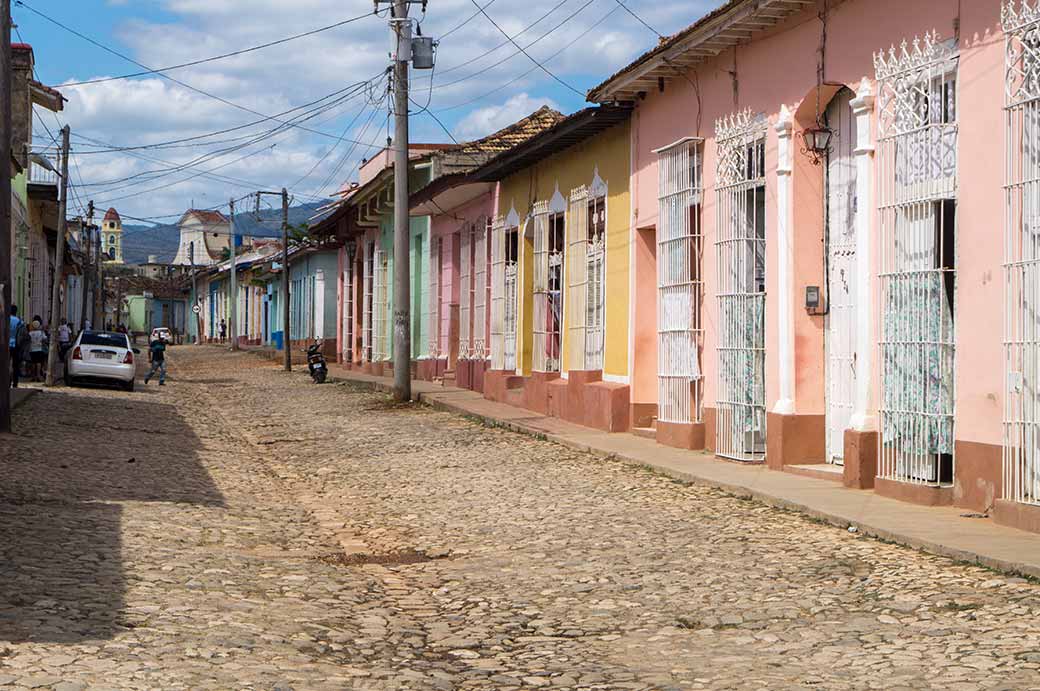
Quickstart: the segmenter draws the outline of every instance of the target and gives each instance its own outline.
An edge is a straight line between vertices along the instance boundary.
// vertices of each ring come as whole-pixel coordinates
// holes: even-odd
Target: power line
[[[479,76],[483,76],[489,71],[505,63],[545,39],[583,11],[597,0],[587,0],[584,4],[546,32],[526,45],[526,46],[478,72],[465,76],[453,81],[431,86],[431,90],[436,89],[441,89],[449,87]],[[568,1],[564,0],[564,2],[559,5],[541,18],[539,22]]]
[[[651,26],[632,10],[621,0],[614,0],[629,14],[645,27],[660,38],[665,38],[665,36]]]
[[[373,16],[371,12],[308,31],[254,46],[210,57],[169,66],[116,76],[73,82],[63,83],[63,87],[88,85],[143,76],[185,68],[241,55],[274,46],[282,44],[337,28]],[[22,1],[16,0],[16,4],[25,6],[29,9]]]
[[[337,97],[347,91],[370,84],[371,80],[357,82],[315,100],[279,113],[274,116],[264,118],[240,125],[199,135],[149,144],[127,146],[109,145],[110,149],[81,152],[85,154],[98,154],[164,148],[174,148],[174,145],[197,141],[243,129],[288,115],[302,109],[308,108],[331,98]],[[252,136],[251,134],[225,141],[231,141]],[[207,145],[222,142],[203,142],[197,145]]]
[[[470,105],[486,98],[498,92],[512,84],[524,78],[537,69],[537,67],[533,66],[525,72],[489,91],[458,104],[438,109],[436,112],[446,112]],[[545,61],[547,62],[557,57],[583,38],[589,33],[605,21],[621,8],[615,7],[579,34],[557,51],[546,58]]]
[[[480,7],[476,0],[470,0],[480,11],[486,19],[516,47],[546,74],[565,87],[584,98],[585,94],[574,87],[550,71],[541,63],[533,57],[522,47],[491,18],[484,9]]]
[[[235,108],[269,120],[286,124],[277,118],[249,108],[212,93],[200,89],[154,69],[129,57],[74,29],[48,16],[26,4],[21,0],[16,0],[16,4],[21,6],[51,23],[101,49],[166,79],[187,89]],[[336,135],[298,125],[293,126],[305,131],[336,140]]]

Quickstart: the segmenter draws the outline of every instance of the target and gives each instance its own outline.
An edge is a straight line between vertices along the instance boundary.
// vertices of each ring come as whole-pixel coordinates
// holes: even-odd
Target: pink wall
[[[715,119],[748,108],[769,118],[766,149],[767,181],[767,407],[771,409],[778,398],[777,297],[776,195],[777,133],[774,127],[782,103],[796,114],[793,185],[794,297],[797,413],[824,413],[824,382],[823,319],[807,315],[802,307],[805,285],[822,285],[822,174],[798,150],[798,133],[814,116],[817,57],[822,25],[814,7],[745,45],[727,51],[682,79],[668,79],[663,94],[654,89],[639,103],[633,129],[633,230],[657,224],[657,155],[651,151],[688,135],[705,138],[704,273],[708,294],[703,313],[705,340],[702,365],[705,376],[705,405],[713,408],[716,392],[717,303],[713,293],[716,282]],[[863,78],[874,79],[873,53],[934,29],[942,40],[954,37],[956,20],[960,12],[959,118],[960,122],[957,284],[957,439],[995,443],[1001,442],[1002,378],[1002,272],[1003,52],[999,0],[851,0],[829,7],[825,81],[856,89]],[[873,243],[874,307],[878,313],[877,258],[880,224],[877,209],[858,210],[869,213]],[[637,331],[651,328],[636,307],[636,342],[642,337]],[[880,385],[875,347],[874,403],[876,407]],[[636,390],[649,390],[650,382],[633,382]],[[699,101],[690,82],[699,85]]]
[[[468,202],[431,217],[431,232],[433,237],[440,237],[444,239],[443,252],[443,262],[444,270],[441,275],[441,306],[440,350],[442,354],[448,353],[451,347],[449,339],[451,304],[459,305],[460,293],[460,248],[455,243],[460,239],[454,234],[468,228],[473,223],[482,224],[493,215],[495,199],[493,191],[489,191]],[[486,305],[490,302],[489,298],[485,298]],[[490,271],[490,267],[486,267],[485,271]]]

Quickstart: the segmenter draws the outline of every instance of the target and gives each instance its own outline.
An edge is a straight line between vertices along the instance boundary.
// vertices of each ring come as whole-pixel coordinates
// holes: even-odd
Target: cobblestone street
[[[255,355],[182,347],[171,349],[169,385],[130,392],[66,388],[42,392],[16,411],[16,437],[0,440],[0,687],[39,689],[520,689],[1040,689],[1040,586],[884,543],[707,489],[418,406],[393,406],[387,397],[341,381],[315,387],[300,370],[290,375]]]

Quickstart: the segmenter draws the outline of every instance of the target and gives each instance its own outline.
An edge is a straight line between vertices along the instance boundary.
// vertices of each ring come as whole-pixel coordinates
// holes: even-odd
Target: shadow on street
[[[223,498],[199,459],[200,440],[175,407],[128,394],[79,390],[36,395],[14,412],[15,435],[0,439],[0,641],[70,642],[110,638],[122,629],[126,583],[122,558],[120,501],[187,503],[223,507]]]

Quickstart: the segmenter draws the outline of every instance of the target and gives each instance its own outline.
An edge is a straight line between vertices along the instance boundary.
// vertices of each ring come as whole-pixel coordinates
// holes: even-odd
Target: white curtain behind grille
[[[701,196],[700,140],[685,139],[658,150],[659,196],[659,212],[657,233],[658,305],[658,419],[665,422],[688,423],[700,420],[699,390],[700,372],[698,341],[700,318],[699,287],[700,200]]]
[[[488,357],[488,316],[491,293],[491,268],[489,260],[490,249],[488,245],[492,226],[491,219],[481,219],[474,230],[475,236],[473,243],[473,296],[472,301],[473,309],[471,341],[471,357],[483,360]]]
[[[472,292],[473,288],[472,263],[473,238],[474,230],[473,226],[463,228],[460,234],[459,301],[459,343],[458,351],[460,359],[469,359],[471,350],[472,314]]]
[[[491,330],[491,369],[500,370],[506,369],[506,284],[505,225],[503,217],[498,217],[494,221],[490,235],[492,251]],[[513,279],[515,282],[515,269]]]
[[[569,203],[568,244],[567,269],[568,277],[568,369],[573,370],[582,370],[591,369],[588,365],[586,356],[588,283],[589,279],[587,259],[588,239],[588,188],[583,186],[571,191]]]

